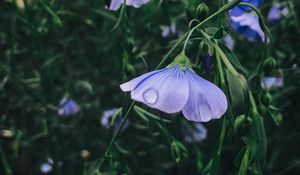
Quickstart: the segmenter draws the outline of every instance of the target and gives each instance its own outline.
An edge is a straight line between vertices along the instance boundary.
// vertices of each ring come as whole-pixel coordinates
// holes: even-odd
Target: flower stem
[[[129,114],[133,108],[135,104],[135,101],[131,101],[133,102],[130,105],[130,106],[127,111],[122,120],[121,124],[113,137],[110,142],[104,153],[103,157],[96,163],[96,168],[97,166],[100,171],[102,165],[106,159],[107,158],[109,157],[110,152],[113,147],[114,144],[122,129],[125,123],[129,116]]]
[[[189,33],[188,34],[183,47],[183,51],[181,52],[185,53],[186,47],[189,40],[189,39],[194,31],[198,28],[202,26],[203,24],[212,19],[220,14],[233,8],[240,3],[241,0],[236,0],[232,1],[223,6],[216,12],[215,13],[208,17],[204,20],[191,29]]]

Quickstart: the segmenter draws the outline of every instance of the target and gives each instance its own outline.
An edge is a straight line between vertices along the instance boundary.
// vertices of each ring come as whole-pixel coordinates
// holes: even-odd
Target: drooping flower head
[[[132,6],[136,8],[138,8],[145,4],[149,2],[151,0],[126,0],[126,4],[128,6]],[[115,11],[119,9],[121,5],[125,2],[125,0],[111,0],[111,3],[109,7],[109,10],[111,10]]]
[[[116,108],[112,108],[112,109],[104,111],[101,120],[101,125],[107,129],[112,125],[113,125],[114,129],[117,129],[120,125],[122,121],[121,118],[121,109]],[[129,126],[129,120],[126,120],[126,121],[122,129],[122,131],[126,130]]]
[[[258,7],[263,3],[263,0],[242,0],[241,2],[249,3],[250,4],[257,8]],[[244,10],[250,12],[248,11],[252,11],[252,9],[250,7],[246,6],[238,6],[238,8],[240,8]]]
[[[270,89],[274,88],[283,87],[283,85],[284,81],[282,77],[264,77],[261,81],[261,87],[264,89]]]
[[[180,54],[175,59],[167,68],[150,72],[140,76],[130,81],[120,85],[123,92],[130,91],[131,93],[131,98],[136,101],[142,102],[150,107],[155,108],[167,113],[176,113],[181,111],[187,120],[202,122],[206,122],[212,119],[218,119],[226,112],[227,106],[227,99],[223,92],[215,85],[200,77],[191,69],[189,59],[184,54]]]
[[[207,130],[205,126],[201,123],[195,123],[193,126],[193,128],[187,127],[185,127],[183,131],[184,139],[187,142],[191,142],[195,141],[200,142],[204,140],[207,136]]]
[[[238,6],[229,11],[231,25],[236,32],[244,36],[249,40],[252,41],[259,40],[263,42],[264,42],[265,38],[264,32],[263,32],[259,23],[259,18],[256,13],[252,12],[251,10],[246,8],[243,6]],[[251,4],[257,7],[261,4],[262,1],[256,0],[247,0],[249,1],[244,0],[243,2],[246,2]]]
[[[268,14],[267,18],[270,23],[273,24],[279,21],[282,17],[287,15],[289,13],[289,9],[287,7],[281,6],[283,5],[277,2],[275,2],[272,6],[268,13]]]
[[[74,100],[66,98],[65,96],[64,98],[62,98],[59,104],[59,107],[58,114],[62,116],[69,116],[74,115],[80,111],[80,107],[78,105]]]

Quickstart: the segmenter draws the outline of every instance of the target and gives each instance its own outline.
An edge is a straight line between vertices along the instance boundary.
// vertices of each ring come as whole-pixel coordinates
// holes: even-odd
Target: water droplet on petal
[[[147,103],[152,104],[156,103],[158,99],[159,95],[158,96],[158,91],[152,88],[147,89],[145,92],[144,90],[143,97],[144,99]]]

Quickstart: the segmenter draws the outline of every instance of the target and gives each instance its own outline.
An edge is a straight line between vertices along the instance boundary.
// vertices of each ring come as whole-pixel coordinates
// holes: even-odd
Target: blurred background
[[[111,9],[111,1],[95,0],[1,0],[0,5],[0,161],[0,174],[8,175],[59,174],[92,174],[95,163],[101,157],[120,123],[121,107],[128,106],[128,97],[118,88],[121,83],[154,69],[175,43],[188,29],[192,19],[201,20],[218,10],[226,1],[205,1],[208,10],[199,7],[203,0],[153,0],[137,6],[122,6],[117,10]],[[240,174],[241,165],[245,149],[247,135],[252,132],[244,115],[246,100],[234,82],[227,77],[230,90],[235,129],[228,127],[223,144],[219,145],[222,123],[226,117],[201,124],[186,121],[181,113],[174,115],[168,115],[138,103],[130,115],[112,151],[112,157],[105,161],[98,174],[181,174],[213,174],[213,168],[221,175]],[[258,8],[266,20],[273,39],[271,54],[275,61],[271,71],[265,70],[266,80],[261,84],[262,88],[257,94],[263,94],[264,103],[257,106],[264,121],[265,139],[267,150],[261,167],[249,166],[247,174],[300,175],[300,120],[299,116],[300,102],[300,80],[299,57],[300,37],[299,14],[300,2],[296,0],[284,1],[277,0],[271,1],[265,0]],[[263,45],[262,41],[248,39],[230,25],[230,18],[227,14],[209,21],[204,27],[208,29],[217,27],[221,23],[226,34],[220,38],[236,56],[244,69],[246,79],[251,87],[258,86],[252,80],[260,62]],[[213,82],[216,72],[214,56],[207,53],[200,41],[196,41],[188,47],[187,54],[193,63],[195,71],[201,76]],[[274,3],[279,3],[281,16],[273,20],[268,16]],[[172,53],[164,66],[170,63],[181,50],[181,45]],[[213,161],[219,146],[221,146],[220,162],[216,165]],[[231,48],[228,44],[226,36],[231,36]]]

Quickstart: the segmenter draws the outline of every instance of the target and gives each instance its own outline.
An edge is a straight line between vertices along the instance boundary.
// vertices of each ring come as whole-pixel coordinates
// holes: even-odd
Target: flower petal
[[[125,92],[134,90],[139,84],[140,83],[145,80],[149,77],[153,75],[162,71],[164,71],[167,69],[162,69],[160,70],[152,71],[148,73],[142,75],[127,82],[120,85],[120,88]]]
[[[109,10],[117,11],[120,7],[121,5],[124,1],[125,0],[112,0],[110,6],[109,5]]]
[[[259,23],[259,19],[257,15],[256,14],[248,13],[243,13],[243,14],[239,16],[235,16],[231,15],[230,17],[231,21],[231,24],[235,30],[236,31],[239,33],[240,33],[247,37],[248,39],[253,41],[254,40],[260,38],[262,42],[263,41],[265,40],[264,32],[262,30]]]
[[[188,82],[183,71],[181,71],[178,65],[166,69],[150,76],[142,81],[131,93],[131,98],[135,100],[143,103],[153,108],[155,108],[167,113],[174,113],[179,112],[183,108],[186,103],[188,99]]]
[[[227,107],[227,100],[225,94],[217,86],[202,78],[188,69],[186,71],[186,75],[189,82],[189,97],[187,102],[183,109],[183,114],[186,119],[193,121],[202,122],[206,122],[212,119],[217,119],[221,117],[226,111]]]

